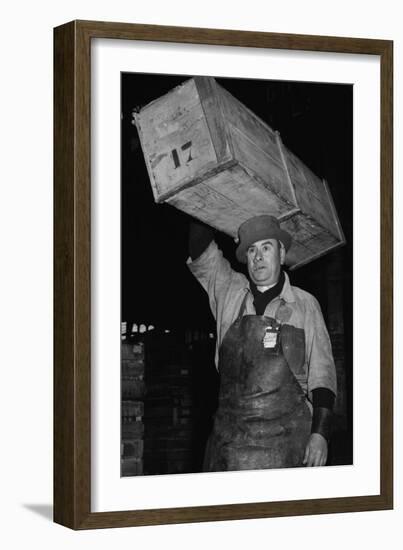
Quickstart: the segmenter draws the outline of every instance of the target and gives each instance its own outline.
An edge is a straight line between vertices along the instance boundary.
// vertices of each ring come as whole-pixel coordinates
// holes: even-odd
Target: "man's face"
[[[284,261],[285,253],[284,247],[275,239],[266,239],[257,241],[250,246],[247,251],[247,265],[250,278],[257,286],[267,286],[274,285],[278,280],[281,267]]]

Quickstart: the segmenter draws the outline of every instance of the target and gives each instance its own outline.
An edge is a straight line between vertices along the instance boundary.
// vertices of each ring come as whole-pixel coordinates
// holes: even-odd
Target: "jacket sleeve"
[[[336,372],[330,340],[329,336],[318,301],[312,296],[307,305],[305,324],[306,346],[306,359],[308,367],[308,373],[307,388],[310,399],[312,399],[312,391],[316,388],[326,388],[332,391],[335,396],[337,395],[337,385]]]
[[[225,258],[215,242],[216,241],[212,241],[200,256],[193,261],[189,258],[187,262],[189,269],[208,294],[209,298],[210,307],[215,319],[217,319],[219,310],[222,306],[228,293],[233,285],[234,280],[239,274],[232,269],[229,262]]]
[[[219,348],[228,329],[237,316],[246,292],[248,291],[248,281],[244,275],[233,270],[229,262],[226,260],[214,241],[212,241],[201,255],[193,262],[190,257],[187,262],[190,270],[195,277],[208,294],[210,309],[216,321],[216,328],[217,332],[215,361],[218,369],[218,364]]]

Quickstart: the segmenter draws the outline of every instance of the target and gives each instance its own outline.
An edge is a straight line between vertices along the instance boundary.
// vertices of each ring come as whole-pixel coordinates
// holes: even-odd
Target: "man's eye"
[[[255,250],[254,248],[249,248],[248,250],[248,254],[250,255],[254,254]]]
[[[270,246],[268,245],[264,245],[262,248],[263,252],[266,252],[270,250]]]

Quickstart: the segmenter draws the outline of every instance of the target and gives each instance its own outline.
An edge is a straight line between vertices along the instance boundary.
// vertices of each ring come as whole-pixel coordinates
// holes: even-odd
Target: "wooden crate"
[[[239,225],[254,215],[267,214],[275,216],[280,222],[281,227],[291,233],[294,241],[285,261],[292,270],[345,243],[344,237],[327,184],[315,175],[294,155],[284,146],[279,135],[210,77],[195,77],[144,107],[134,115],[156,203],[166,202],[235,238]]]

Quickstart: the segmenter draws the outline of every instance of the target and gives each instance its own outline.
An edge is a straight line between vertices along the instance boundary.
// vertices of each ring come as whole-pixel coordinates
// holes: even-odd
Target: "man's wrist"
[[[324,407],[315,407],[313,410],[313,416],[312,420],[311,433],[316,433],[322,435],[328,442],[331,434],[331,426],[333,414],[332,410],[328,408]]]

